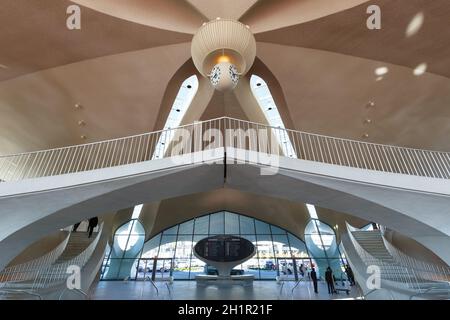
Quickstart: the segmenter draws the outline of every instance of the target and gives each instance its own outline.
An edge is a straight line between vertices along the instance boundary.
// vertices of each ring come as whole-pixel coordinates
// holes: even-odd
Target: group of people
[[[98,225],[98,219],[97,217],[93,217],[89,219],[88,226],[88,235],[89,239],[91,237],[95,227]],[[72,232],[76,232],[82,221],[78,222],[79,223],[74,224]]]
[[[335,286],[335,279],[331,268],[329,266],[326,270],[325,275],[325,280],[327,284],[328,292],[330,294],[337,293]],[[318,293],[318,279],[316,271],[314,267],[313,266],[310,273],[310,277],[313,283],[314,291],[316,293]],[[347,276],[348,282],[349,282],[351,286],[355,285],[355,281],[352,269],[349,265],[345,265],[345,271]]]

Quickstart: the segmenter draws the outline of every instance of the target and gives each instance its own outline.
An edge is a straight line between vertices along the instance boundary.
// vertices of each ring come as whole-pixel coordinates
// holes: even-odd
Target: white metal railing
[[[69,276],[67,272],[69,266],[78,266],[81,270],[92,255],[97,245],[102,233],[104,222],[100,226],[99,230],[95,238],[89,245],[85,250],[75,257],[67,261],[60,263],[54,264],[44,271],[39,275],[37,277],[33,284],[33,289],[44,288],[57,283],[64,281]]]
[[[35,278],[37,274],[40,269],[48,267],[54,263],[61,255],[65,249],[69,240],[70,236],[70,232],[67,233],[63,241],[56,247],[51,251],[44,255],[40,257],[24,263],[16,265],[11,266],[4,269],[0,274],[0,288],[2,283],[9,282],[14,282],[23,281]]]
[[[388,241],[387,241],[383,235],[382,239],[386,248],[393,257],[396,262],[401,265],[406,267],[414,272],[418,278],[426,280],[437,281],[446,281],[450,282],[450,268],[446,266],[441,266],[434,264],[425,262],[411,257],[407,255],[395,247]]]
[[[355,238],[353,234],[354,231],[360,231],[347,223],[347,228],[349,236],[354,247],[363,262],[367,266],[378,266],[382,274],[382,280],[386,279],[387,280],[394,281],[406,284],[410,287],[412,287],[418,283],[417,279],[413,276],[411,276],[406,268],[398,268],[395,264],[390,261],[389,262],[376,258],[363,248]]]
[[[381,272],[382,280],[388,280],[406,284],[408,288],[419,293],[425,292],[429,288],[422,288],[422,284],[426,282],[432,282],[446,284],[446,279],[448,276],[448,269],[442,268],[436,266],[433,268],[428,263],[426,268],[419,264],[419,261],[412,258],[401,252],[390,244],[382,236],[385,246],[387,243],[386,250],[392,255],[392,261],[386,261],[377,258],[370,254],[367,250],[363,248],[355,238],[353,232],[360,230],[353,227],[346,223],[349,236],[354,247],[363,262],[367,266],[374,265],[379,267]],[[378,231],[361,231],[363,232],[380,232]]]
[[[15,290],[13,289],[21,290],[24,288],[34,291],[54,285],[56,285],[66,280],[69,275],[68,270],[69,266],[78,266],[81,270],[92,255],[97,245],[102,233],[104,223],[101,223],[99,230],[94,240],[78,255],[70,260],[59,263],[56,263],[49,266],[36,266],[33,272],[34,278],[21,283],[21,281],[8,281],[0,284],[0,289]]]
[[[326,136],[279,128],[233,118],[223,117],[174,128],[110,140],[47,150],[0,156],[0,181],[4,182],[72,173],[124,165],[222,147],[232,147],[312,161],[370,170],[445,179],[450,179],[450,153],[384,145]]]

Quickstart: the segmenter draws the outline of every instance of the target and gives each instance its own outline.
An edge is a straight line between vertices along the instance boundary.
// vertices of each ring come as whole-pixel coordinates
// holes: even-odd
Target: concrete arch
[[[448,180],[401,175],[337,166],[281,157],[278,174],[266,176],[260,174],[261,166],[249,163],[233,164],[238,158],[227,158],[227,176],[225,182],[223,159],[219,157],[176,167],[169,158],[123,166],[72,174],[21,181],[13,183],[0,184],[0,213],[4,218],[4,222],[0,227],[0,249],[2,253],[0,269],[16,255],[42,235],[90,217],[149,202],[226,187],[248,192],[282,198],[297,202],[306,202],[333,209],[385,225],[418,241],[449,263],[450,225],[447,209],[450,201],[450,194],[443,194],[438,190],[450,190]]]

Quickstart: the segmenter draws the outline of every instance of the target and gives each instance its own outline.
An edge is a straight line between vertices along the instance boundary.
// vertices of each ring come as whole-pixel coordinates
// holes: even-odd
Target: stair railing
[[[346,223],[349,237],[354,247],[361,259],[367,267],[371,265],[379,266],[381,272],[388,272],[389,280],[398,282],[406,284],[410,288],[418,287],[418,279],[416,274],[409,269],[407,267],[392,263],[376,258],[363,248],[359,243],[354,237],[353,232],[357,231],[366,232],[380,232],[378,231],[362,231],[353,227]]]
[[[414,272],[420,280],[421,279],[435,281],[450,281],[450,268],[445,266],[440,266],[430,263],[424,262],[409,256],[404,253],[397,248],[392,245],[388,240],[383,237],[383,241],[386,248],[396,261],[398,263],[406,267]]]
[[[35,278],[38,272],[44,268],[48,267],[54,263],[61,255],[67,246],[70,236],[70,232],[66,234],[66,235],[63,241],[51,251],[44,255],[40,257],[24,263],[16,265],[11,266],[4,269],[0,274],[0,287],[5,286],[9,283],[14,282],[18,282],[28,280]]]
[[[71,259],[62,263],[59,263],[52,265],[44,270],[41,270],[39,276],[35,280],[33,284],[32,288],[36,290],[37,289],[43,288],[65,281],[69,276],[67,272],[69,266],[77,266],[81,269],[83,268],[92,255],[100,239],[104,224],[103,221],[100,225],[99,230],[94,239],[83,252]]]

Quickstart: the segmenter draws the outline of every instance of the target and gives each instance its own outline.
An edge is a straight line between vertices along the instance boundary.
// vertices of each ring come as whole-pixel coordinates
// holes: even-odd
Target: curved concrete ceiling
[[[258,55],[280,82],[295,129],[321,134],[353,139],[362,140],[365,133],[369,134],[368,141],[380,143],[422,148],[428,148],[446,151],[450,150],[450,107],[450,78],[428,73],[416,77],[410,68],[325,51],[263,43],[258,43]],[[374,71],[380,67],[387,67],[390,71],[378,82]],[[369,101],[375,102],[375,107],[369,107]],[[368,118],[371,123],[365,123]]]
[[[449,151],[450,115],[449,79],[435,74],[448,75],[450,68],[449,28],[445,28],[450,9],[448,0],[436,0],[430,3],[423,0],[373,1],[383,8],[383,29],[369,32],[365,27],[365,1],[328,1],[328,7],[318,0],[243,1],[227,7],[224,0],[213,3],[200,0],[179,1],[145,0],[117,1],[76,1],[91,6],[112,6],[98,11],[82,7],[82,30],[70,32],[65,27],[66,7],[74,1],[46,1],[6,0],[0,15],[0,41],[8,44],[0,51],[0,79],[9,80],[0,82],[0,154],[75,144],[112,138],[161,128],[181,80],[173,81],[173,77],[190,58],[190,34],[163,30],[166,26],[158,22],[171,24],[171,29],[187,31],[205,19],[204,15],[214,15],[218,12],[232,12],[237,15],[247,11],[243,18],[269,24],[267,19],[294,26],[258,34],[258,58],[251,72],[263,77],[268,83],[287,127],[341,137],[360,139],[367,133],[369,141]],[[224,115],[240,117],[260,122],[264,120],[256,113],[255,102],[244,79],[235,92],[225,95],[213,92],[206,79],[200,78],[200,89],[193,102],[192,113],[187,114],[184,123]],[[145,26],[106,14],[137,11],[139,4],[147,8],[143,14],[156,16],[151,21],[157,28]],[[425,18],[422,28],[412,37],[405,39],[405,30],[414,15],[422,10]],[[425,61],[432,72],[414,77],[413,68]],[[373,71],[380,67],[388,67],[388,73],[378,80]],[[317,20],[301,23],[295,19],[303,19],[309,15]],[[73,105],[80,102],[85,107],[75,113]],[[369,101],[375,101],[375,108],[366,108]],[[118,12],[119,6],[129,6],[127,10]],[[305,49],[304,45],[323,50]],[[77,125],[82,119],[87,125]]]
[[[190,43],[182,43],[121,54],[90,60],[38,72],[0,83],[0,150],[2,154],[58,147],[120,137],[154,130],[162,97],[170,80],[180,66],[190,58]],[[74,104],[82,104],[82,109],[76,109]],[[80,139],[82,135],[86,136],[86,140]],[[79,121],[83,121],[84,125],[79,125]]]
[[[54,1],[50,0],[31,1],[25,0],[13,0],[11,1],[2,1],[0,15],[0,42],[2,46],[0,53],[0,64],[7,68],[0,68],[0,81],[9,79],[25,74],[98,57],[161,46],[191,41],[191,34],[175,32],[144,26],[110,16],[84,7],[81,14],[81,30],[69,31],[66,26],[66,8],[73,3],[67,0]]]
[[[213,1],[209,0],[185,0],[187,1],[206,17],[211,20],[217,18],[217,17],[234,19],[237,20],[249,10],[256,3],[262,0],[217,0]]]
[[[285,0],[269,1],[260,1],[240,19],[242,22],[250,26],[253,33],[258,33],[281,28],[302,23],[340,12],[369,1],[370,0]]]
[[[207,19],[193,7],[183,0],[128,0],[124,1],[110,0],[70,0],[73,2],[109,15],[144,25],[167,30],[194,34],[198,29]]]
[[[426,63],[430,72],[450,77],[450,29],[448,25],[450,20],[450,2],[446,0],[437,0],[429,1],[425,0],[403,1],[379,0],[370,3],[379,5],[382,13],[382,21],[381,30],[369,30],[366,26],[366,20],[368,16],[365,12],[367,4],[361,5],[320,19],[267,32],[256,35],[257,41],[268,42],[290,46],[313,48],[376,60],[409,67],[415,69],[419,64]],[[415,25],[415,32],[407,34],[407,30]]]

